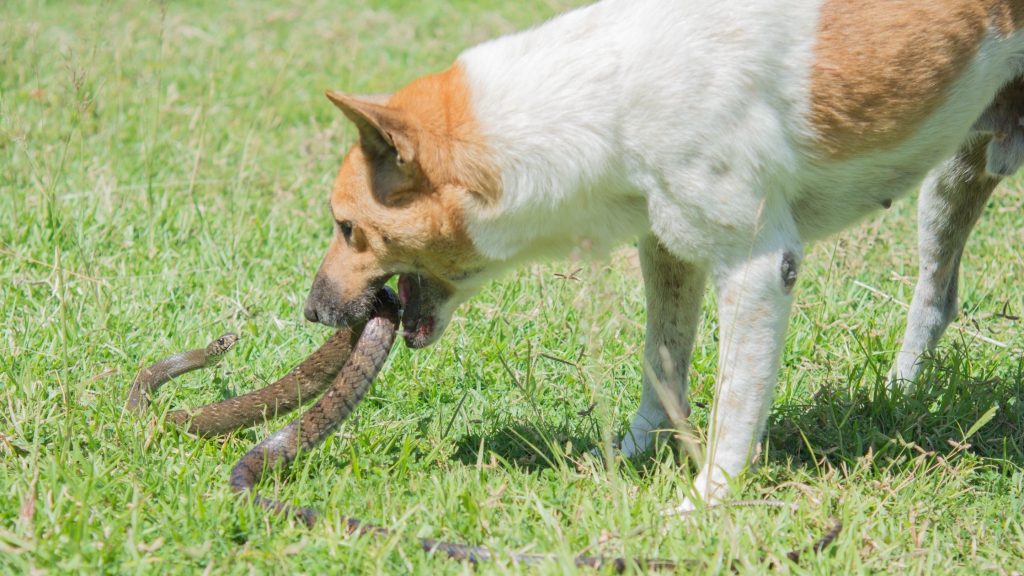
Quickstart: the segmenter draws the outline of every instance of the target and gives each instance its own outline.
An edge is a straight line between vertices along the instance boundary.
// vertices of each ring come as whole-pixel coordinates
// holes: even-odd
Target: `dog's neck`
[[[535,29],[482,44],[465,52],[458,60],[465,70],[473,111],[500,175],[502,192],[498,204],[478,214],[476,238],[484,254],[496,259],[526,260],[539,256],[558,256],[582,243],[601,253],[633,232],[645,209],[638,201],[635,187],[626,182],[620,145],[621,99],[616,97],[623,59],[613,38],[591,32],[598,23],[607,31],[608,22],[615,22],[606,2],[568,13]],[[561,206],[571,203],[594,208],[575,222],[566,222]],[[598,214],[613,211],[614,218]]]

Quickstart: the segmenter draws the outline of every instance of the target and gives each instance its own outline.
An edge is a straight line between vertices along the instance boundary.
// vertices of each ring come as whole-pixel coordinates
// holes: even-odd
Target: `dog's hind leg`
[[[903,343],[889,376],[890,386],[912,384],[921,372],[923,356],[934,349],[935,345],[957,313],[957,302],[959,267],[965,244],[991,193],[1000,180],[1000,176],[989,173],[986,168],[991,150],[990,135],[975,135],[956,155],[931,173],[923,184],[919,200],[919,277],[910,308]]]
[[[1013,175],[1024,162],[1024,78],[1018,78],[1001,89],[990,105],[975,123],[972,129],[975,134],[991,136],[986,151],[986,171],[994,177],[1003,177]]]
[[[643,386],[639,408],[631,423],[630,429],[621,441],[621,451],[627,457],[640,453],[651,447],[656,431],[676,418],[685,418],[689,413],[689,405],[686,399],[687,375],[707,277],[706,269],[680,260],[668,252],[652,234],[641,240],[639,248],[641,267],[645,285],[647,307]]]

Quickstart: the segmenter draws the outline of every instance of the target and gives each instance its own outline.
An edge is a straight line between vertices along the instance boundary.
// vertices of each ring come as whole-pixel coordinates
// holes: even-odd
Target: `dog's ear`
[[[327,90],[327,98],[343,112],[359,131],[359,145],[365,153],[376,162],[390,162],[404,170],[410,169],[416,160],[416,147],[411,123],[398,111],[387,107],[388,95],[384,94],[368,96],[353,96],[332,90]]]
[[[359,133],[361,148],[373,167],[373,190],[385,204],[401,193],[414,187],[417,178],[415,133],[412,124],[401,111],[386,106],[388,95],[366,96],[353,96],[329,90],[325,96],[354,123]]]

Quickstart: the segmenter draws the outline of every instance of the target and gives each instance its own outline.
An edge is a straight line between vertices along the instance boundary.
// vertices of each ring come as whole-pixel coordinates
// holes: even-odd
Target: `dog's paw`
[[[653,433],[645,431],[643,432],[634,432],[630,431],[620,440],[619,454],[625,458],[631,458],[642,454],[650,450],[654,443],[655,437]]]
[[[891,368],[886,377],[886,388],[890,391],[899,391],[905,394],[913,391],[915,386],[917,374],[921,371],[917,364],[905,365],[901,365],[904,363],[898,363]]]
[[[651,454],[665,442],[670,437],[667,429],[655,429],[648,427],[639,427],[639,429],[631,429],[620,439],[612,443],[611,452],[614,458],[629,459]],[[601,458],[605,457],[605,450],[603,446],[596,446],[589,451],[590,455]]]
[[[688,496],[679,504],[665,511],[665,515],[674,516],[684,516],[689,515],[697,510],[699,507],[698,503]]]
[[[677,505],[666,512],[667,514],[681,516],[689,515],[697,511],[714,507],[720,505],[727,499],[729,491],[728,484],[723,477],[710,478],[705,469],[695,480],[690,493]]]
[[[643,454],[649,451],[654,445],[654,433],[639,434],[627,433],[621,440],[614,442],[611,447],[611,455],[615,458],[629,459]],[[589,451],[589,455],[599,458],[604,458],[606,454],[604,447],[600,446],[596,446]]]

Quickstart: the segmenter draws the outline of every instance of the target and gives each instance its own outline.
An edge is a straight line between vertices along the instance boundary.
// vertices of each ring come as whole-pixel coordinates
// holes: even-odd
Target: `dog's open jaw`
[[[444,283],[423,274],[405,273],[398,276],[397,288],[402,311],[402,334],[407,345],[411,348],[423,348],[437,341],[447,325],[452,311],[452,297],[455,292]],[[321,302],[322,294],[330,294],[331,288],[323,286],[313,286],[314,299],[307,303],[306,315],[308,319],[331,327],[340,328],[364,323],[374,308],[377,295],[389,278],[383,277],[374,281],[358,296],[339,304],[334,303],[339,301],[328,298]]]
[[[443,305],[450,297],[450,291],[440,283],[419,274],[400,274],[398,282],[398,292],[403,311],[402,318],[403,336],[408,348],[422,348],[435,342],[442,332],[447,323],[447,317],[440,317],[439,312]]]

